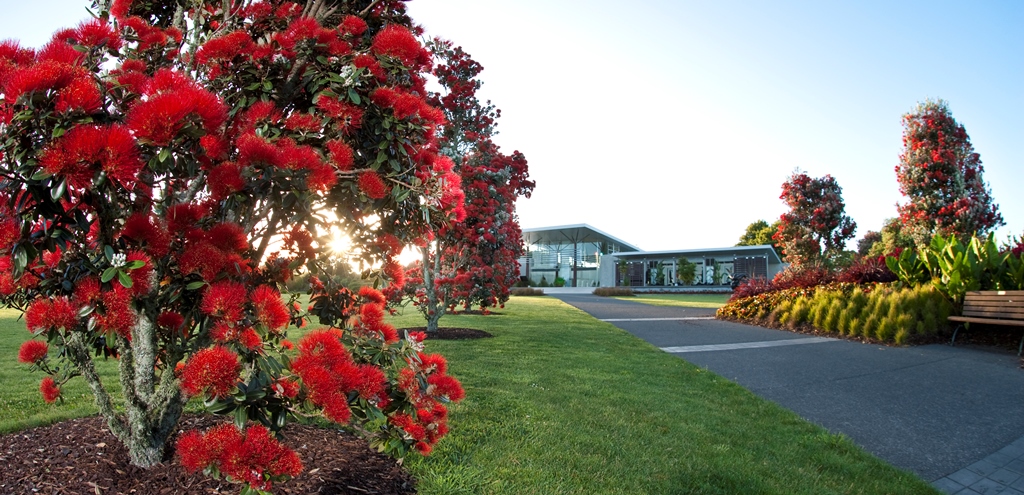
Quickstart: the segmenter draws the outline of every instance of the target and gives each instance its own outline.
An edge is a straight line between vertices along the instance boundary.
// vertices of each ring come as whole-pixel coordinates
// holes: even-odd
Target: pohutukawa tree
[[[481,103],[475,94],[482,84],[477,77],[484,68],[461,49],[444,40],[434,39],[429,46],[440,61],[434,72],[444,92],[431,95],[430,100],[444,110],[448,125],[441,129],[442,152],[450,161],[452,172],[461,182],[464,220],[439,228],[434,239],[420,245],[421,259],[407,271],[404,291],[392,291],[391,300],[409,299],[425,316],[428,334],[437,330],[440,317],[459,306],[467,309],[477,305],[484,311],[503,305],[509,299],[509,288],[520,279],[518,260],[523,251],[519,224],[515,212],[515,200],[521,196],[529,197],[535,184],[528,180],[527,158],[517,151],[510,155],[503,154],[491,140],[500,112],[489,102]]]
[[[981,237],[1004,222],[982,177],[983,169],[979,154],[975,152],[964,127],[954,119],[945,101],[925,100],[914,111],[903,116],[904,133],[903,138],[904,149],[895,170],[902,194],[907,197],[908,202],[898,206],[904,233],[912,237],[918,245],[927,244],[934,234],[967,238],[975,235]]]
[[[284,302],[278,288],[297,270],[317,271],[326,261],[326,235],[333,229],[345,230],[366,261],[383,264],[375,275],[399,284],[403,273],[393,258],[405,243],[431,238],[436,227],[462,215],[460,181],[451,179],[451,161],[441,156],[437,138],[445,114],[426,101],[425,77],[432,64],[430,54],[418,41],[400,1],[167,1],[120,0],[93,4],[98,17],[58,33],[38,51],[11,41],[0,42],[0,293],[5,304],[23,310],[30,337],[18,358],[47,374],[40,385],[45,401],[59,400],[61,386],[74,377],[84,378],[113,434],[128,447],[132,464],[146,467],[162,461],[187,399],[200,396],[212,412],[233,414],[235,424],[183,435],[175,448],[186,468],[223,474],[255,491],[302,470],[298,455],[279,444],[272,434],[291,419],[319,415],[362,431],[378,446],[400,456],[414,448],[425,454],[447,430],[445,402],[462,399],[460,384],[447,373],[443,356],[423,353],[423,334],[402,335],[383,321],[385,297],[369,287],[356,292],[314,279],[308,311]],[[92,363],[96,353],[118,357],[120,394],[111,393]],[[286,328],[310,320],[326,325],[292,344],[285,339]]]
[[[831,175],[820,178],[812,178],[799,171],[795,171],[783,185],[780,197],[791,210],[780,216],[778,229],[773,238],[781,245],[786,262],[796,265],[812,262],[822,261],[826,262],[834,258],[843,251],[846,241],[853,238],[857,226],[845,212],[845,206],[842,197],[842,189]]]

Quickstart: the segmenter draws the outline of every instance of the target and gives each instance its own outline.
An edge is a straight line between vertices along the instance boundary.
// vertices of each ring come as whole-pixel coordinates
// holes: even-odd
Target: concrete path
[[[868,451],[898,467],[912,471],[945,493],[996,493],[1024,495],[1024,374],[1015,355],[942,345],[896,348],[806,335],[727,322],[713,319],[714,309],[662,307],[583,294],[555,294],[560,299],[688,361],[715,372],[829,430],[845,434]]]

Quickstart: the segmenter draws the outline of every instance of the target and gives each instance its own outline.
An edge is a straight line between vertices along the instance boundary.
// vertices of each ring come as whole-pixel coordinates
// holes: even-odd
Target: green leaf
[[[110,268],[105,269],[101,275],[101,282],[106,283],[113,279],[117,274],[117,269],[112,267],[108,267]]]
[[[244,428],[248,418],[247,409],[246,407],[240,407],[235,410],[234,419],[235,425],[240,428]]]
[[[49,178],[53,175],[43,170],[41,170],[37,172],[31,177],[31,180],[34,180],[41,181]]]
[[[170,156],[170,149],[168,148],[162,148],[158,155],[158,160],[162,163],[167,161]]]
[[[125,271],[116,270],[117,275],[119,282],[122,286],[126,288],[130,288],[133,286],[133,282],[130,276]]]
[[[28,265],[28,255],[24,245],[22,244],[18,244],[14,251],[14,265],[16,275],[20,275]]]
[[[128,270],[132,270],[140,268],[144,266],[145,266],[145,261],[140,260],[136,260],[127,264],[126,267]]]
[[[58,183],[56,187],[52,188],[50,192],[51,198],[53,201],[57,201],[65,194],[67,187],[67,180],[63,179]]]
[[[78,318],[82,318],[86,317],[90,315],[94,312],[95,308],[93,305],[85,305],[78,310]]]
[[[349,88],[348,92],[348,96],[350,100],[351,101],[355,104],[358,105],[361,103],[361,99],[359,95],[354,89],[350,88]]]
[[[107,245],[105,246],[104,247],[104,254],[108,262],[110,262],[113,260],[114,252],[112,247],[113,246]]]
[[[206,285],[206,281],[195,281],[197,282],[192,282],[186,285],[186,289],[189,290],[195,290],[200,288]]]

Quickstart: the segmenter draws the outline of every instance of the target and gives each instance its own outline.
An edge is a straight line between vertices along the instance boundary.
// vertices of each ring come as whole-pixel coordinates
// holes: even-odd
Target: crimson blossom
[[[346,231],[362,260],[382,267],[368,276],[400,288],[403,274],[394,258],[405,243],[424,243],[464,216],[463,193],[441,148],[445,114],[428,101],[425,85],[433,61],[400,0],[296,3],[276,0],[209,2],[95,1],[95,18],[59,32],[39,50],[0,41],[0,297],[5,305],[22,310],[31,336],[18,358],[47,374],[39,387],[47,403],[58,400],[62,384],[80,376],[88,384],[111,431],[128,449],[131,463],[145,468],[162,461],[188,398],[202,397],[210,412],[232,415],[235,424],[205,434],[187,433],[177,448],[181,461],[193,470],[221,473],[258,491],[301,470],[299,458],[271,437],[291,419],[320,415],[365,433],[373,445],[400,457],[414,449],[425,453],[446,431],[444,404],[464,396],[457,380],[425,363],[422,338],[400,335],[383,320],[385,297],[373,288],[354,293],[331,284],[312,284],[310,308],[300,309],[297,294],[281,295],[285,282],[300,270],[317,273],[332,262],[324,247],[333,232]],[[111,394],[91,361],[96,354],[117,356],[122,394]],[[294,350],[287,330],[311,321],[327,327],[303,338]],[[432,433],[424,436],[405,419],[411,416]]]

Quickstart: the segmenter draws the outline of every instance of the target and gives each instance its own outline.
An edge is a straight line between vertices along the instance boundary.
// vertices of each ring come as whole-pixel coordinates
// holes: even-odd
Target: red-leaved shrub
[[[835,274],[825,266],[817,263],[806,263],[799,265],[791,265],[775,276],[772,282],[774,290],[783,290],[793,288],[809,288],[829,283],[836,280]]]
[[[840,282],[860,284],[883,282],[891,282],[896,281],[898,277],[888,268],[885,262],[885,256],[878,257],[863,257],[849,266],[840,271],[836,277],[836,281]]]

